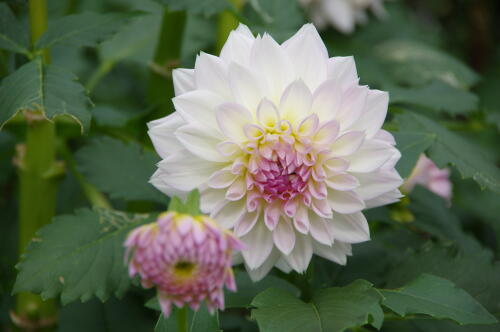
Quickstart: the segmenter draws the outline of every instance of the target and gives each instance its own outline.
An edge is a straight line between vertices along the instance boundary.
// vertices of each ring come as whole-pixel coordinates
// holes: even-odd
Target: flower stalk
[[[33,238],[40,227],[50,222],[55,213],[57,184],[57,179],[62,172],[62,166],[56,162],[56,133],[54,123],[47,120],[40,114],[29,110],[25,114],[27,124],[26,143],[19,150],[18,160],[20,188],[19,205],[19,252],[22,253]],[[15,321],[32,325],[37,323],[50,322],[55,313],[55,303],[51,301],[43,301],[40,296],[29,293],[19,293],[16,300],[16,308]],[[46,0],[29,0],[29,12],[31,31],[32,44],[43,34],[47,27],[47,11]],[[44,63],[48,63],[50,59],[49,50],[43,50],[42,55]]]
[[[188,310],[187,305],[183,307],[178,309],[177,312],[177,322],[178,332],[188,332]]]

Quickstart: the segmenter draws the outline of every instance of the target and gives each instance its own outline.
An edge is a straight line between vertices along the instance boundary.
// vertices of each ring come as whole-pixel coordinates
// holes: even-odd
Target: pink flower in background
[[[261,279],[274,265],[285,271],[305,271],[314,253],[340,264],[346,264],[346,256],[351,254],[351,244],[369,240],[369,226],[361,210],[395,202],[402,196],[397,189],[403,181],[393,166],[401,156],[391,134],[381,129],[387,113],[388,93],[360,86],[353,57],[330,57],[314,25],[307,24],[281,46],[266,34],[254,37],[244,24],[231,33],[219,57],[201,53],[197,59],[194,69],[177,69],[173,73],[176,96],[173,100],[177,112],[149,124],[149,134],[158,153],[163,158],[151,180],[156,187],[168,195],[182,195],[196,188],[201,191],[201,210],[211,215],[222,227],[233,230],[248,247],[242,251],[242,258],[253,280]]]
[[[138,227],[131,232],[124,243],[127,248],[126,260],[132,254],[129,264],[129,273],[131,277],[137,274],[141,277],[142,286],[146,288],[156,287],[162,311],[165,316],[169,316],[172,303],[179,307],[189,305],[193,310],[197,310],[201,301],[205,300],[208,308],[211,312],[217,309],[224,309],[224,302],[223,285],[235,292],[236,286],[231,267],[232,251],[242,249],[242,244],[232,234],[219,228],[215,222],[208,217],[200,216],[194,217],[173,212],[167,212],[159,216],[157,222]]]
[[[324,28],[329,25],[333,26],[342,33],[349,34],[353,32],[356,24],[365,24],[368,20],[368,15],[367,10],[370,9],[379,19],[387,15],[383,5],[383,0],[298,0],[309,14],[310,18],[319,29]]]
[[[452,184],[449,178],[450,173],[449,169],[439,169],[432,160],[428,158],[423,154],[421,154],[415,167],[407,180],[403,183],[402,190],[405,192],[409,192],[418,184],[423,186],[429,190],[440,196],[447,201],[451,203],[452,193]]]

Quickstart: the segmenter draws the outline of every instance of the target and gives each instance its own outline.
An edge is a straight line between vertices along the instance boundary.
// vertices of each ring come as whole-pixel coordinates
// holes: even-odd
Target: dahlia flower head
[[[195,188],[200,189],[201,211],[210,214],[223,228],[230,229],[247,245],[241,254],[250,276],[255,280],[262,278],[275,265],[285,271],[305,271],[314,253],[340,264],[346,264],[346,255],[351,255],[351,244],[369,240],[369,227],[361,210],[395,202],[402,196],[397,188],[403,182],[394,167],[400,155],[392,135],[381,129],[388,108],[388,93],[359,85],[353,57],[330,57],[313,24],[306,24],[292,37],[280,45],[268,34],[254,37],[246,26],[241,25],[229,35],[219,57],[203,53],[198,56],[194,69],[178,69],[172,72],[176,96],[173,100],[176,111],[171,115],[149,123],[149,134],[157,151],[163,159],[151,179],[152,184],[168,195],[183,195]]]
[[[157,221],[134,229],[128,236],[124,244],[127,249],[126,258],[129,268],[129,275],[132,277],[139,274],[143,288],[157,287],[158,299],[163,313],[167,318],[171,312],[172,303],[180,308],[187,304],[194,310],[198,309],[201,302],[205,300],[208,310],[213,313],[217,309],[224,309],[224,296],[223,289],[224,285],[233,292],[237,289],[231,267],[232,251],[242,249],[242,243],[228,231],[222,229],[210,218],[203,216],[194,217],[174,212],[167,212],[160,215]]]
[[[450,176],[450,171],[446,168],[440,170],[434,162],[423,154],[421,154],[412,172],[401,188],[401,190],[407,193],[411,192],[416,185],[420,185],[426,188],[430,191],[441,197],[449,203],[451,203],[452,193],[452,184],[449,178]]]
[[[326,28],[329,24],[333,26],[342,33],[347,34],[354,32],[356,24],[365,24],[368,20],[368,15],[367,10],[370,9],[377,18],[384,18],[387,14],[383,5],[383,0],[299,0],[300,4],[305,8],[314,24],[320,29]]]

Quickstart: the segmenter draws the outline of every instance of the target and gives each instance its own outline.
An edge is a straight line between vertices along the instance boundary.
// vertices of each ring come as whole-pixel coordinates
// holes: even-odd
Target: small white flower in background
[[[151,181],[158,189],[169,195],[185,194],[195,188],[201,191],[201,208],[224,227],[230,229],[247,245],[241,256],[253,280],[261,279],[274,265],[285,271],[305,271],[314,253],[340,264],[346,264],[346,255],[351,255],[351,244],[369,240],[369,227],[361,210],[396,202],[401,196],[398,188],[402,181],[394,166],[400,157],[392,135],[381,128],[387,113],[388,93],[360,86],[353,57],[330,57],[313,24],[306,24],[291,38],[279,46],[268,33],[255,38],[246,26],[241,25],[231,33],[219,57],[201,53],[193,69],[177,69],[173,73],[176,96],[173,100],[177,112],[149,124],[149,133],[156,149],[163,159]]]
[[[298,0],[309,14],[310,18],[319,29],[324,28],[329,25],[333,25],[338,30],[343,33],[348,34],[353,32],[356,24],[365,24],[368,20],[368,15],[367,10],[369,9],[379,18],[385,17],[386,12],[383,6],[383,0]]]
[[[440,169],[438,168],[433,161],[428,158],[423,154],[421,154],[415,167],[407,180],[406,180],[401,188],[405,192],[409,192],[418,184],[423,186],[429,190],[440,196],[449,203],[451,202],[452,194],[452,184],[449,178],[450,172],[448,168]]]

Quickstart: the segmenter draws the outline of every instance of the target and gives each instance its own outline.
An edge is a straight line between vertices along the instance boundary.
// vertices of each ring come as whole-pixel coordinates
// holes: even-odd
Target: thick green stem
[[[231,31],[238,27],[239,22],[234,13],[239,11],[243,5],[244,1],[242,0],[229,0],[234,7],[234,11],[227,10],[219,14],[218,23],[217,39],[216,48],[216,53],[219,54]]]
[[[171,71],[175,68],[179,66],[180,62],[181,49],[185,24],[186,16],[185,12],[171,12],[164,8],[161,28],[153,62],[150,66],[151,70],[148,92],[148,101],[153,105],[157,106],[157,110],[154,117],[164,116],[172,112],[171,99],[174,95],[174,92]]]
[[[177,322],[178,332],[188,332],[189,323],[188,318],[188,310],[187,306],[184,306],[184,307],[177,310]]]
[[[18,161],[19,167],[20,194],[19,201],[19,252],[23,253],[28,244],[34,237],[37,230],[42,226],[50,222],[55,213],[57,184],[57,176],[62,168],[55,162],[55,154],[56,138],[55,125],[42,117],[39,113],[28,110],[26,114],[28,124],[25,145],[19,151]],[[17,295],[15,320],[16,324],[30,329],[35,330],[54,323],[53,319],[55,315],[55,303],[51,301],[43,301],[39,296],[28,293],[21,293]],[[46,0],[29,0],[29,12],[31,31],[31,39],[34,44],[47,28],[47,13]],[[48,50],[43,50],[43,59],[46,64],[50,60]]]

